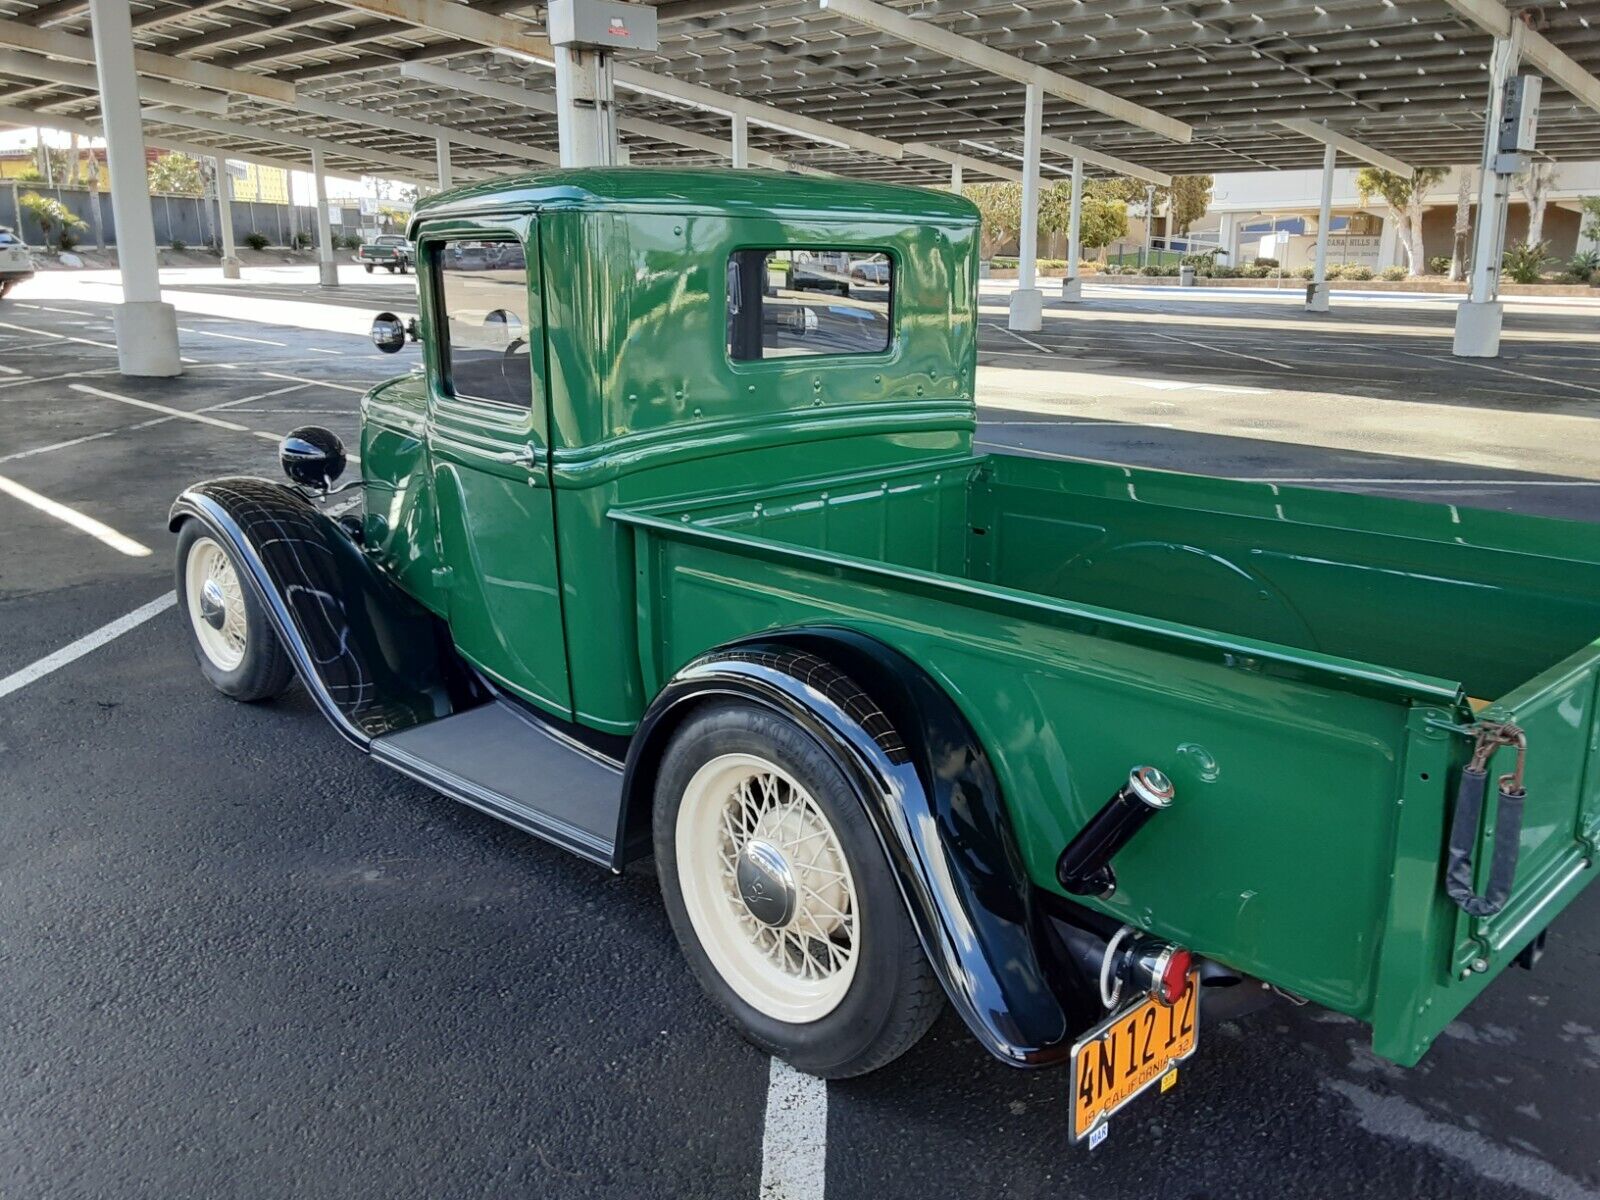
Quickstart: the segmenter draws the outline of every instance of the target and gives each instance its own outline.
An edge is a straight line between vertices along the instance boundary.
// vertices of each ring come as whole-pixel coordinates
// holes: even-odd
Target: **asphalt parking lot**
[[[366,761],[339,739],[301,692],[262,707],[230,703],[202,682],[172,610],[168,504],[187,482],[222,473],[277,475],[275,439],[296,424],[324,423],[355,447],[359,393],[415,359],[379,356],[362,334],[372,311],[412,305],[413,280],[354,274],[328,292],[288,268],[224,286],[202,271],[173,274],[187,370],[175,381],[117,376],[105,285],[41,277],[0,304],[0,770],[5,800],[0,879],[0,1197],[759,1197],[765,1161],[797,1154],[807,1197],[1497,1197],[1600,1197],[1600,896],[1593,889],[1557,922],[1538,970],[1509,972],[1408,1072],[1371,1057],[1364,1030],[1341,1016],[1285,1003],[1208,1030],[1176,1089],[1123,1115],[1094,1153],[1068,1147],[1065,1075],[1013,1071],[991,1060],[948,1012],[915,1050],[881,1073],[804,1092],[799,1117],[768,1101],[786,1085],[714,1015],[679,958],[648,867],[615,877]],[[983,445],[1600,520],[1600,307],[1513,306],[1503,357],[1486,364],[1451,360],[1448,303],[1340,299],[1325,318],[1269,294],[1177,297],[1152,289],[1091,288],[1087,305],[1050,308],[1040,334],[1006,331],[1003,287],[987,287],[979,367]],[[130,613],[145,616],[64,664],[49,656]]]

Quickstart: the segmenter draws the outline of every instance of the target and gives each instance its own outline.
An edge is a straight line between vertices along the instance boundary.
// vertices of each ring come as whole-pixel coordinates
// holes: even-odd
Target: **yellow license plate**
[[[1193,972],[1184,996],[1171,1006],[1154,997],[1118,1013],[1085,1035],[1074,1047],[1072,1055],[1072,1076],[1074,1084],[1072,1139],[1076,1143],[1196,1051],[1198,1042],[1198,1015],[1199,973]]]

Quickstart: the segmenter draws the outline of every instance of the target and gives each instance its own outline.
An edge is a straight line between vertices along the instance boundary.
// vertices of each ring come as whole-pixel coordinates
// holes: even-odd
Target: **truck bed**
[[[880,638],[929,668],[963,707],[994,758],[1032,880],[1055,891],[1054,857],[1136,762],[1153,762],[1175,778],[1180,801],[1119,857],[1119,890],[1096,907],[1373,1025],[1377,1052],[1406,1063],[1583,887],[1600,833],[1600,773],[1592,766],[1600,642],[1600,530],[1586,524],[1108,466],[995,455],[612,514],[634,530],[643,682],[648,693],[704,648],[761,630],[807,624],[847,625]],[[1468,919],[1444,895],[1441,862],[1457,776],[1471,746],[1463,732],[1479,712],[1521,724],[1529,733],[1528,796],[1513,901],[1495,918]],[[1490,771],[1510,770],[1503,750]]]

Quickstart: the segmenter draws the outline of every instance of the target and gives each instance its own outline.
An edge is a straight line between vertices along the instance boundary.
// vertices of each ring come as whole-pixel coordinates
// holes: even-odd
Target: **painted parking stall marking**
[[[5,476],[0,475],[0,491],[92,537],[114,550],[130,557],[147,557],[153,553],[150,548],[103,523],[66,505],[53,500]]]
[[[143,624],[173,606],[177,600],[174,592],[169,592],[60,648],[51,654],[5,677],[0,679],[0,699],[71,663]]]

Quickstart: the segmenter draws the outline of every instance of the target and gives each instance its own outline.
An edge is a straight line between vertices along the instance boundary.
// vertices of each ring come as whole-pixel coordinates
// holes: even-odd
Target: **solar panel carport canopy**
[[[1483,18],[1507,13],[1498,0],[1231,0],[1160,4],[1142,0],[1068,0],[967,4],[920,0],[886,6],[920,25],[958,35],[1191,127],[1187,142],[1046,93],[1043,133],[1170,174],[1316,167],[1323,147],[1280,120],[1316,120],[1415,166],[1469,163],[1480,155],[1492,37]],[[555,152],[554,72],[531,56],[489,44],[508,31],[531,47],[543,41],[544,7],[511,0],[366,0],[133,0],[135,42],[155,54],[293,85],[292,102],[231,91],[225,116],[151,107],[146,114],[147,139],[302,163],[310,140],[323,142],[329,171],[425,175],[433,152],[421,135],[450,130],[455,173],[462,179],[525,169],[530,158]],[[623,56],[628,67],[782,111],[750,115],[751,155],[840,174],[938,186],[947,183],[952,155],[1014,173],[1021,150],[1024,84],[867,26],[819,3],[765,4],[666,0],[658,5],[660,51]],[[618,80],[622,139],[634,163],[711,163],[729,138],[728,112],[675,102]],[[92,86],[14,74],[0,58],[0,121],[94,124],[100,103]],[[1600,158],[1600,114],[1558,82],[1547,79],[1539,126],[1539,154],[1561,160]],[[22,29],[86,38],[89,17],[83,0],[0,0],[0,45],[43,54]],[[1600,67],[1600,0],[1575,0],[1539,9],[1533,28],[1586,73]],[[532,93],[529,103],[457,88],[415,70],[425,64]],[[829,124],[834,137],[782,128],[781,112]],[[1060,168],[1065,157],[1046,147],[1045,163]]]

